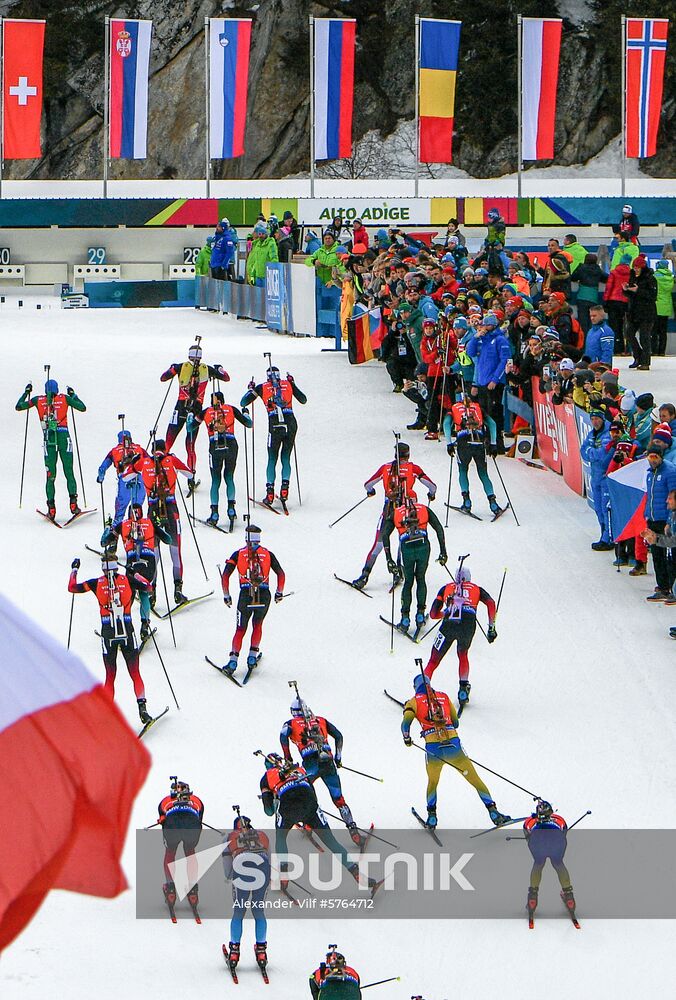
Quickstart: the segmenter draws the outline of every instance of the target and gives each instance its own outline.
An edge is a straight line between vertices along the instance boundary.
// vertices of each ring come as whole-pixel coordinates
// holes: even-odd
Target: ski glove
[[[493,624],[489,626],[487,632],[487,638],[489,643],[494,642],[497,637],[497,632],[495,627]]]
[[[389,573],[393,575],[397,574],[398,568],[396,563],[391,557],[387,557],[387,568]]]
[[[98,475],[96,481],[98,484],[102,484],[104,480],[104,476],[102,475]]]
[[[276,591],[274,597],[275,603],[279,603],[282,601],[283,597],[283,592],[279,591]]]
[[[490,457],[496,457],[498,454],[498,449],[497,444],[488,443],[487,448],[487,452]]]
[[[71,569],[75,570],[79,569],[80,565],[80,559],[76,557],[72,562],[71,565]]]
[[[68,396],[72,396],[75,394],[74,390],[71,386],[67,386],[67,394]]]
[[[428,493],[428,500],[429,502],[433,502],[435,499],[436,494],[434,493]]]
[[[366,490],[366,492],[368,497],[372,497],[376,495],[376,490],[372,488]]]
[[[334,761],[336,768],[338,768],[342,767],[342,761],[341,756],[337,755],[334,757]]]
[[[448,443],[446,447],[447,447],[447,452],[450,457],[453,457],[455,453],[455,445],[452,443]]]
[[[25,394],[29,394],[31,393],[33,388],[32,383],[29,382],[25,387],[25,391],[24,389]]]
[[[231,595],[227,594],[228,595],[224,595],[223,600],[227,607],[231,607],[232,605],[232,599]]]
[[[403,739],[404,745],[408,747],[412,746],[412,738],[409,733],[409,735],[403,735]]]
[[[442,553],[438,558],[437,562],[442,566],[446,566],[447,562],[447,558],[448,558],[446,553]]]

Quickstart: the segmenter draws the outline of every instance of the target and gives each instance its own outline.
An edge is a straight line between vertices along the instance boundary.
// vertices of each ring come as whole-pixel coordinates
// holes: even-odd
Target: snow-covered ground
[[[385,776],[382,786],[343,772],[344,790],[359,823],[409,827],[411,804],[424,808],[425,775],[421,755],[402,747],[397,710],[382,695],[384,685],[400,696],[410,691],[414,654],[430,654],[398,639],[393,656],[379,614],[390,614],[383,557],[372,574],[371,602],[333,580],[333,572],[351,578],[360,571],[381,508],[380,497],[364,505],[330,531],[327,524],[361,497],[363,480],[392,455],[394,429],[411,442],[412,456],[445,491],[449,465],[445,448],[404,429],[413,412],[377,364],[351,369],[344,355],[320,353],[325,342],[275,337],[248,322],[178,310],[60,312],[57,305],[40,312],[3,307],[5,459],[2,481],[4,591],[65,643],[70,602],[66,587],[72,556],[82,557],[81,577],[99,568],[83,544],[96,545],[101,530],[98,515],[58,532],[33,514],[44,502],[40,433],[31,413],[23,510],[17,508],[24,419],[13,407],[27,380],[40,390],[45,362],[64,388],[71,383],[89,408],[76,419],[89,504],[98,503],[96,467],[115,441],[120,411],[136,438],[144,443],[165,391],[158,375],[173,361],[183,360],[196,332],[202,334],[206,361],[221,362],[232,375],[225,398],[237,402],[252,375],[261,379],[267,349],[282,371],[290,370],[309,399],[298,411],[302,508],[292,491],[289,519],[256,510],[264,541],[279,557],[295,596],[272,608],[266,621],[259,674],[241,692],[204,665],[204,653],[222,661],[229,649],[235,614],[220,601],[216,568],[242,540],[241,520],[232,539],[200,527],[198,539],[216,595],[175,618],[178,650],[161,622],[158,639],[183,710],[171,712],[147,737],[154,767],[133,811],[135,828],[152,823],[171,774],[184,776],[206,803],[205,820],[216,826],[230,824],[231,803],[238,802],[259,823],[264,819],[257,797],[260,767],[252,749],[276,749],[280,726],[288,716],[289,678],[295,678],[313,709],[332,718],[345,734],[345,763]],[[528,787],[540,788],[570,821],[589,807],[593,828],[674,825],[676,786],[668,778],[676,750],[672,706],[676,695],[670,609],[645,604],[654,580],[616,574],[610,556],[589,550],[598,530],[592,512],[558,478],[503,459],[500,465],[522,526],[507,515],[495,524],[452,517],[447,533],[450,562],[468,550],[474,579],[496,593],[504,566],[509,567],[494,646],[477,639],[472,650],[473,704],[462,719],[462,737],[470,752]],[[224,921],[136,921],[133,890],[113,902],[54,892],[0,963],[3,1000],[109,1000],[146,998],[168,990],[172,996],[222,998],[228,991],[293,1000],[307,995],[307,976],[322,958],[328,942],[336,942],[366,982],[398,974],[402,981],[377,988],[384,999],[517,996],[544,982],[598,999],[663,996],[674,930],[671,922],[585,920],[585,886],[576,884],[582,931],[577,933],[566,919],[544,920],[530,934],[524,921],[271,922],[269,944],[271,986],[265,988],[253,968],[232,986],[219,951],[229,932]],[[440,824],[481,828],[487,820],[473,789],[446,773],[440,786]],[[73,648],[102,679],[95,599],[86,594],[75,601]],[[676,361],[656,358],[651,373],[622,372],[624,382],[661,400],[676,397]],[[151,710],[171,703],[155,654],[146,652],[141,663]],[[528,797],[494,778],[489,783],[501,809],[521,816],[532,805]],[[204,592],[204,580],[189,532],[184,525],[185,592]],[[206,435],[199,437],[198,516],[208,514]],[[117,679],[118,702],[134,727],[138,723],[131,685],[122,666]],[[436,672],[437,685],[455,694],[457,678],[454,652]],[[264,447],[262,412],[256,417],[257,493],[261,493]],[[135,883],[133,832],[123,855],[130,882]],[[250,969],[254,936],[247,920],[242,950]],[[434,562],[427,577],[432,592],[447,578]],[[245,504],[243,449],[240,442],[239,511]],[[59,514],[67,512],[64,482],[58,477]],[[485,502],[474,484],[475,510],[485,515]],[[106,480],[106,508],[113,504],[114,482]]]

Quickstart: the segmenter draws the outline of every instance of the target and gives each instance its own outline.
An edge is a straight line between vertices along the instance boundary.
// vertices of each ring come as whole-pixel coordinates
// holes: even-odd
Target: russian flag
[[[148,84],[152,21],[111,19],[109,45],[109,158],[145,159],[147,154]]]
[[[352,129],[354,86],[354,62],[356,23],[355,19],[314,19],[314,153],[316,161],[349,158],[352,154]]]
[[[628,18],[626,22],[626,118],[625,155],[629,158],[641,158],[655,155],[657,148],[657,137],[662,106],[663,88],[669,21],[665,19],[650,19]]]
[[[554,134],[556,110],[556,103],[562,23],[562,19],[522,18],[522,46],[521,65],[522,92],[521,96],[522,118],[522,160],[527,161],[552,159],[554,155]]]
[[[210,159],[230,159],[244,154],[244,138],[247,110],[247,96],[252,19],[211,19],[209,21],[209,79]]]
[[[612,536],[615,542],[623,541],[637,536],[646,526],[644,511],[646,500],[646,477],[649,466],[646,458],[628,464],[607,476],[607,483],[610,499],[611,525]]]
[[[0,744],[3,784],[8,791],[0,836],[2,871],[0,878],[0,950],[4,949],[28,923],[52,887],[106,897],[113,897],[128,887],[120,862],[133,802],[149,771],[150,757],[103,688],[82,663],[2,596],[0,598]]]

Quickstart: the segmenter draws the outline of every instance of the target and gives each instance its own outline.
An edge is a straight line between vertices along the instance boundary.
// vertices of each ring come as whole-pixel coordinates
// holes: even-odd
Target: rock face
[[[98,0],[60,5],[58,17],[50,0],[4,2],[5,17],[47,17],[43,160],[6,162],[6,178],[85,179],[102,176],[104,15],[153,19],[148,156],[146,161],[117,161],[110,164],[110,178],[191,178],[205,176],[204,17],[222,15],[254,18],[245,155],[234,161],[212,161],[214,178],[270,178],[307,173],[309,166],[309,17],[348,16],[358,19],[354,133],[357,140],[369,133],[387,137],[414,114],[414,15],[453,18],[463,21],[456,99],[455,165],[478,177],[498,176],[516,169],[517,87],[516,14],[557,16],[556,0],[475,0],[471,6],[459,0],[345,0],[308,3],[303,0],[264,0],[249,6],[205,0],[138,0],[123,8]],[[559,84],[555,163],[563,165],[584,162],[601,151],[620,130],[619,64],[619,0],[588,0],[587,20],[565,21]],[[642,169],[656,177],[676,174],[676,128],[675,71],[667,79],[658,156],[642,162]],[[379,176],[376,158],[364,175]]]

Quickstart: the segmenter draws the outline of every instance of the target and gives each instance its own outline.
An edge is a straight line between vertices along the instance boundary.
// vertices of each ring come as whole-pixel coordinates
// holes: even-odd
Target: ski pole
[[[255,500],[256,487],[255,486],[256,478],[255,471],[256,473],[255,456],[256,455],[255,448],[255,398],[251,405],[252,426],[251,430],[252,434],[252,495]],[[253,374],[251,381],[254,382]]]
[[[299,473],[297,455],[295,443],[294,440],[293,448],[293,452],[295,469],[299,502],[299,505],[302,506],[301,489],[300,491]]]
[[[181,497],[191,532],[196,548],[205,577],[205,581],[209,579],[197,540],[194,528],[187,507],[187,503],[183,494],[181,486],[177,482],[178,492]]]
[[[72,414],[73,430],[73,434],[75,442],[78,465],[82,490],[83,500],[85,507],[87,506],[85,486],[82,471],[79,446],[75,418],[75,411],[73,410]]]
[[[504,826],[511,825],[521,822],[529,818],[530,817],[524,816],[522,817],[518,817],[510,820],[497,826],[493,826],[478,833],[471,835],[469,839],[475,839],[495,831],[495,830],[503,828]],[[518,837],[513,839],[519,839]]]
[[[26,410],[26,420],[25,427],[21,473],[19,508],[20,510],[22,507],[22,499],[24,482],[26,453],[27,447],[27,438],[29,421],[30,407]]]
[[[158,552],[160,568],[161,572],[166,603],[167,603],[169,622],[175,649],[176,647],[176,642],[171,610],[171,606],[169,602],[165,574],[161,552],[160,544],[158,539]]]
[[[580,816],[578,820],[569,827],[567,832],[569,832],[580,822],[589,815],[593,812],[591,810],[587,810]]]
[[[341,764],[341,769],[370,779],[378,782],[383,783],[384,779],[373,776],[369,774],[349,767],[345,765]]]
[[[173,381],[173,377],[169,380],[169,384],[156,419],[149,436],[148,443],[146,446],[146,450],[147,450],[154,435],[157,429],[161,415],[167,400]]]
[[[154,631],[151,630],[151,637],[156,651],[169,686],[177,708],[180,712],[180,706],[177,700],[174,689],[172,685],[159,649],[155,636]]]
[[[394,573],[392,573],[392,593],[391,616],[391,622],[390,620],[391,630],[390,653],[393,654],[394,650],[394,630],[395,600],[395,592],[396,588],[395,584],[396,582]]]
[[[247,518],[250,518],[250,514],[251,492],[249,482],[249,464],[248,455],[247,432],[250,429],[245,426],[244,429],[244,445],[245,467],[246,490],[247,506]],[[243,410],[247,410],[246,406]]]
[[[520,526],[518,519],[506,487],[501,473],[495,456],[493,456],[494,464],[504,492],[515,519],[517,526]]]
[[[68,636],[67,645],[67,649],[70,649],[71,634],[72,628],[73,617],[74,607],[74,599],[75,595],[74,592],[71,596],[71,605],[69,623]]]
[[[330,529],[338,523],[350,513],[359,506],[367,499],[369,499],[368,494],[350,508],[336,520],[328,525]]]
[[[357,827],[358,831],[375,839],[387,844],[397,850],[399,849],[398,846],[368,830]],[[322,812],[323,814],[340,822],[343,822],[342,818],[327,811],[322,808]]]
[[[503,571],[503,576],[496,604],[496,619],[499,608],[503,591],[507,571],[507,567]]]
[[[105,503],[104,496],[104,492],[103,481],[100,484],[101,501],[102,517],[102,521],[104,530],[106,526]]]
[[[505,776],[495,771],[475,760],[467,755],[467,759],[473,764],[480,767],[510,784],[529,795],[535,800],[539,799],[540,797],[529,790],[505,777]],[[423,746],[413,741],[412,745],[426,752],[426,748]],[[461,768],[448,761],[443,762],[449,764],[457,770],[464,774]]]
[[[361,986],[361,990],[386,983],[394,981],[400,981],[400,977],[392,977],[371,983],[364,986]]]
[[[451,491],[452,473],[454,457],[452,454],[450,457],[449,475],[446,507],[446,511],[445,528],[448,529],[448,522],[449,516]]]

